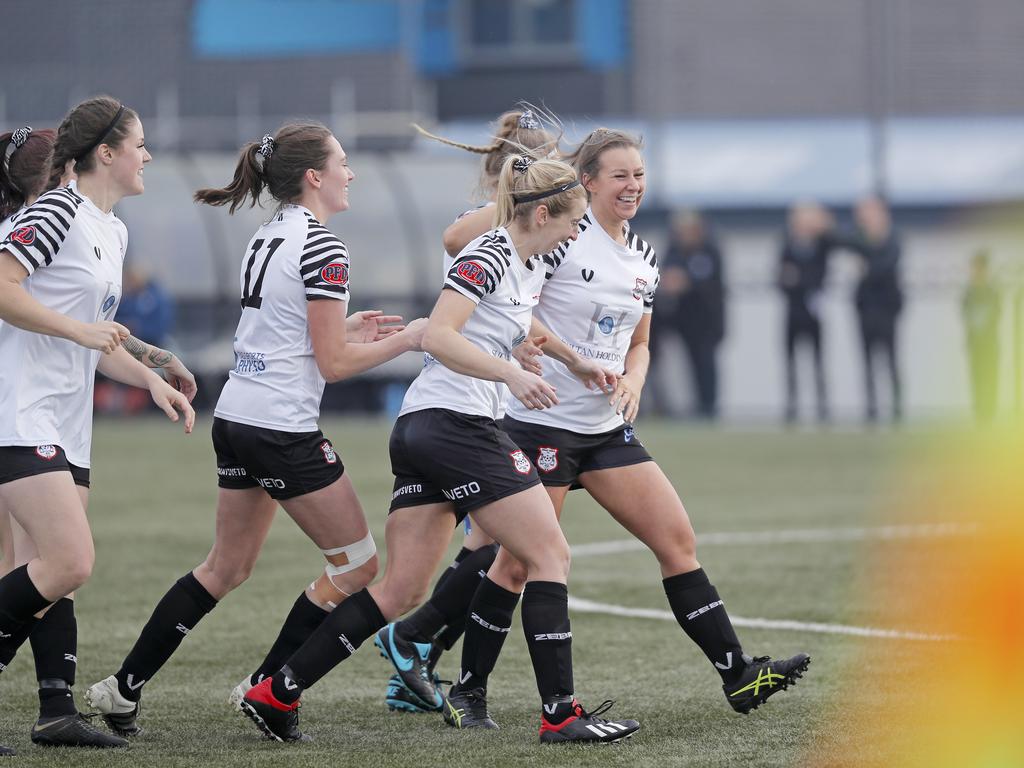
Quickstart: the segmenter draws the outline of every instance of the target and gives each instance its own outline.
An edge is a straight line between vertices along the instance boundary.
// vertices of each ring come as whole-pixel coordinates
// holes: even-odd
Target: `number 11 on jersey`
[[[250,293],[251,277],[256,260],[265,243],[264,239],[260,238],[252,242],[252,250],[246,266],[243,291],[241,299],[241,305],[243,309],[247,307],[257,309],[261,307],[262,302],[261,291],[266,271],[270,260],[276,251],[284,241],[284,238],[273,238],[267,246],[267,253],[260,266],[257,278]]]

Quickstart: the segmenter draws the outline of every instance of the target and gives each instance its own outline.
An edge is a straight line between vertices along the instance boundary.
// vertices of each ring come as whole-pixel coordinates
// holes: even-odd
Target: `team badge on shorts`
[[[35,451],[38,456],[48,461],[51,460],[57,456],[57,448],[51,444],[45,444],[43,445],[37,446]]]
[[[527,457],[522,450],[516,450],[509,454],[513,462],[515,471],[521,474],[525,475],[529,474],[531,466]]]
[[[335,464],[337,461],[337,455],[332,445],[327,441],[325,441],[319,446],[324,455],[326,463],[331,464]]]
[[[546,447],[540,446],[536,463],[538,469],[546,473],[550,473],[558,467],[558,448]]]
[[[637,277],[636,280],[635,286],[632,292],[633,298],[640,301],[647,287],[647,280]]]

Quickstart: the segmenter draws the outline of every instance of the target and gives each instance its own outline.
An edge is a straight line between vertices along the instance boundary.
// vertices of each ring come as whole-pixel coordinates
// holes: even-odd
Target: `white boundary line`
[[[953,636],[929,634],[887,629],[812,622],[801,622],[789,620],[773,620],[758,618],[754,619],[730,616],[733,625],[746,628],[788,630],[817,633],[847,635],[878,638],[924,641],[943,641],[955,639]],[[675,617],[670,611],[655,609],[635,608],[606,604],[570,596],[568,605],[570,610],[582,613],[592,613],[626,617],[676,621]]]
[[[977,531],[977,525],[940,523],[934,524],[884,526],[868,528],[787,529],[772,531],[736,532],[715,532],[696,535],[698,547],[713,545],[741,545],[775,543],[819,543],[872,540],[893,540],[915,538],[930,538],[971,535]],[[576,545],[572,547],[572,557],[584,557],[647,549],[646,545],[636,538]]]

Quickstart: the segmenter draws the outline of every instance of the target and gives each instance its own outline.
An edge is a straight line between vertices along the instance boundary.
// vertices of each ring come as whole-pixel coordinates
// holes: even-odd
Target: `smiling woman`
[[[95,556],[87,517],[94,375],[96,369],[117,381],[149,390],[155,402],[176,422],[182,412],[188,432],[195,416],[186,398],[124,349],[130,339],[127,329],[112,321],[121,293],[121,269],[127,242],[126,227],[110,210],[121,198],[143,192],[142,170],[148,159],[141,124],[134,112],[108,96],[85,100],[67,115],[57,132],[49,174],[55,188],[71,163],[80,178],[43,194],[36,187],[20,189],[27,205],[0,245],[0,371],[0,508],[10,512],[15,566],[0,582],[0,664],[8,662],[30,634],[40,686],[40,718],[32,731],[32,741],[44,745],[107,747],[125,746],[125,741],[94,728],[78,714],[70,691],[75,675],[77,632],[71,594],[89,578]],[[27,143],[31,128],[21,129],[20,144]]]

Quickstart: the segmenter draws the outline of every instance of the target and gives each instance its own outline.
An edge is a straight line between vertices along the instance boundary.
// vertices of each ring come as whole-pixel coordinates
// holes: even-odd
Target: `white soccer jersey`
[[[578,240],[565,242],[543,258],[549,279],[545,282],[535,316],[582,357],[592,360],[617,373],[622,373],[633,332],[644,314],[652,312],[654,295],[660,278],[654,249],[626,226],[626,245],[619,245],[598,223],[589,208],[580,225]],[[543,424],[584,434],[595,434],[612,430],[624,423],[623,417],[614,413],[607,394],[589,389],[562,364],[545,355],[541,360],[543,378],[556,388],[559,404],[549,409],[531,411],[514,399],[509,402],[508,415],[519,421]]]
[[[512,348],[525,340],[531,324],[533,307],[537,304],[544,279],[543,263],[533,257],[525,265],[518,255],[506,228],[498,228],[474,240],[459,254],[445,280],[445,288],[454,289],[478,305],[462,329],[462,336],[491,355],[510,361]],[[505,385],[453,372],[430,355],[425,355],[424,367],[407,392],[399,415],[431,408],[440,408],[497,419],[500,415]]]
[[[28,293],[45,306],[87,324],[113,318],[120,300],[122,267],[127,243],[127,228],[113,213],[103,213],[71,183],[70,187],[49,191],[22,212],[0,245],[0,250],[9,251],[30,274],[22,284]],[[101,353],[59,338],[28,332],[5,323],[0,328],[0,445],[21,446],[56,444],[64,448],[68,461],[83,468],[90,467],[93,390],[96,367]]]
[[[301,205],[284,205],[252,238],[243,257],[240,272],[242,314],[234,337],[235,364],[217,403],[215,415],[225,420],[287,432],[315,432],[325,381],[318,369],[308,328],[307,302],[313,300],[349,300],[349,257],[344,244]]]

